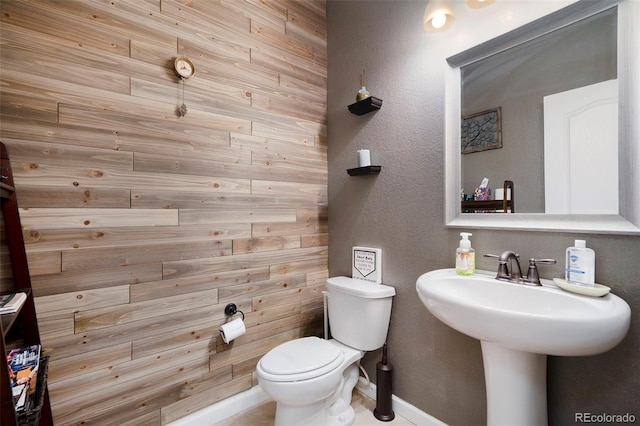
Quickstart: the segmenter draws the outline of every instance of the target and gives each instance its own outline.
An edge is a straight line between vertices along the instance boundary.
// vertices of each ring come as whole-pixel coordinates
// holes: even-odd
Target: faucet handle
[[[493,254],[483,254],[483,257],[494,258],[498,259],[499,263],[498,270],[496,278],[499,279],[508,279],[510,276],[509,271],[507,266],[507,262],[501,259],[501,256]]]
[[[555,264],[558,262],[554,259],[535,259],[533,258],[529,260],[535,264],[541,264],[539,263],[546,264]]]
[[[530,261],[527,275],[524,279],[525,282],[536,285],[541,285],[538,271],[537,266],[538,263],[545,264],[555,264],[557,260],[553,259],[539,259],[531,258]]]

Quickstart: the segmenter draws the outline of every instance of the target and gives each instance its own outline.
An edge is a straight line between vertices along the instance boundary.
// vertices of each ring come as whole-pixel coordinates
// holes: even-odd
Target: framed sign
[[[379,284],[382,282],[381,260],[381,249],[375,248],[359,247],[353,247],[352,258],[352,278],[359,279]]]

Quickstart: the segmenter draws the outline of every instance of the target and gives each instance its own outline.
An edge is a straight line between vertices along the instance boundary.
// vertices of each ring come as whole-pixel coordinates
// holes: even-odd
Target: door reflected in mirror
[[[497,188],[503,188],[504,181],[514,181],[514,201],[520,213],[565,213],[618,214],[618,197],[617,66],[617,8],[612,8],[488,57],[461,67],[461,113],[463,117],[498,108],[501,110],[501,132],[502,148],[472,151],[461,155],[461,185],[464,193],[471,197],[484,178],[488,177],[493,199]],[[551,126],[545,116],[545,99],[555,99],[553,95],[609,81],[615,82],[614,99],[608,95],[593,102],[587,118],[578,118],[573,111],[560,118],[560,134],[580,135],[571,142],[544,133]],[[593,173],[594,164],[588,162],[595,159],[600,177]],[[607,121],[613,124],[614,128],[604,126]],[[610,160],[608,166],[604,162],[605,156]],[[605,182],[604,188],[594,186]],[[580,188],[587,193],[576,193]],[[606,112],[603,105],[610,105]]]

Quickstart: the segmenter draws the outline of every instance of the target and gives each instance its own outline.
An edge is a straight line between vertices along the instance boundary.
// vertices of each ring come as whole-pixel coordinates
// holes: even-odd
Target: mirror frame
[[[640,114],[640,82],[631,76],[640,74],[640,60],[627,52],[640,51],[640,31],[633,28],[640,26],[640,2],[635,6],[633,0],[621,0],[599,1],[581,0],[566,7],[479,45],[447,58],[445,70],[445,219],[447,227],[460,228],[479,228],[539,231],[560,231],[586,233],[625,234],[640,234],[640,121],[636,119]],[[613,7],[617,7],[617,64],[619,88],[619,194],[620,206],[618,215],[519,213],[461,213],[460,191],[461,185],[461,154],[460,150],[461,116],[461,67],[528,41]]]

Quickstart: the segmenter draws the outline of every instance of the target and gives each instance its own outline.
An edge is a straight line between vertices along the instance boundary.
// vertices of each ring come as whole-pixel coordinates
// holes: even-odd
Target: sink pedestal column
[[[522,426],[527,425],[544,426],[548,424],[547,409],[546,374],[547,356],[510,349],[493,343],[481,341],[485,375],[487,399],[487,425],[492,426]]]

